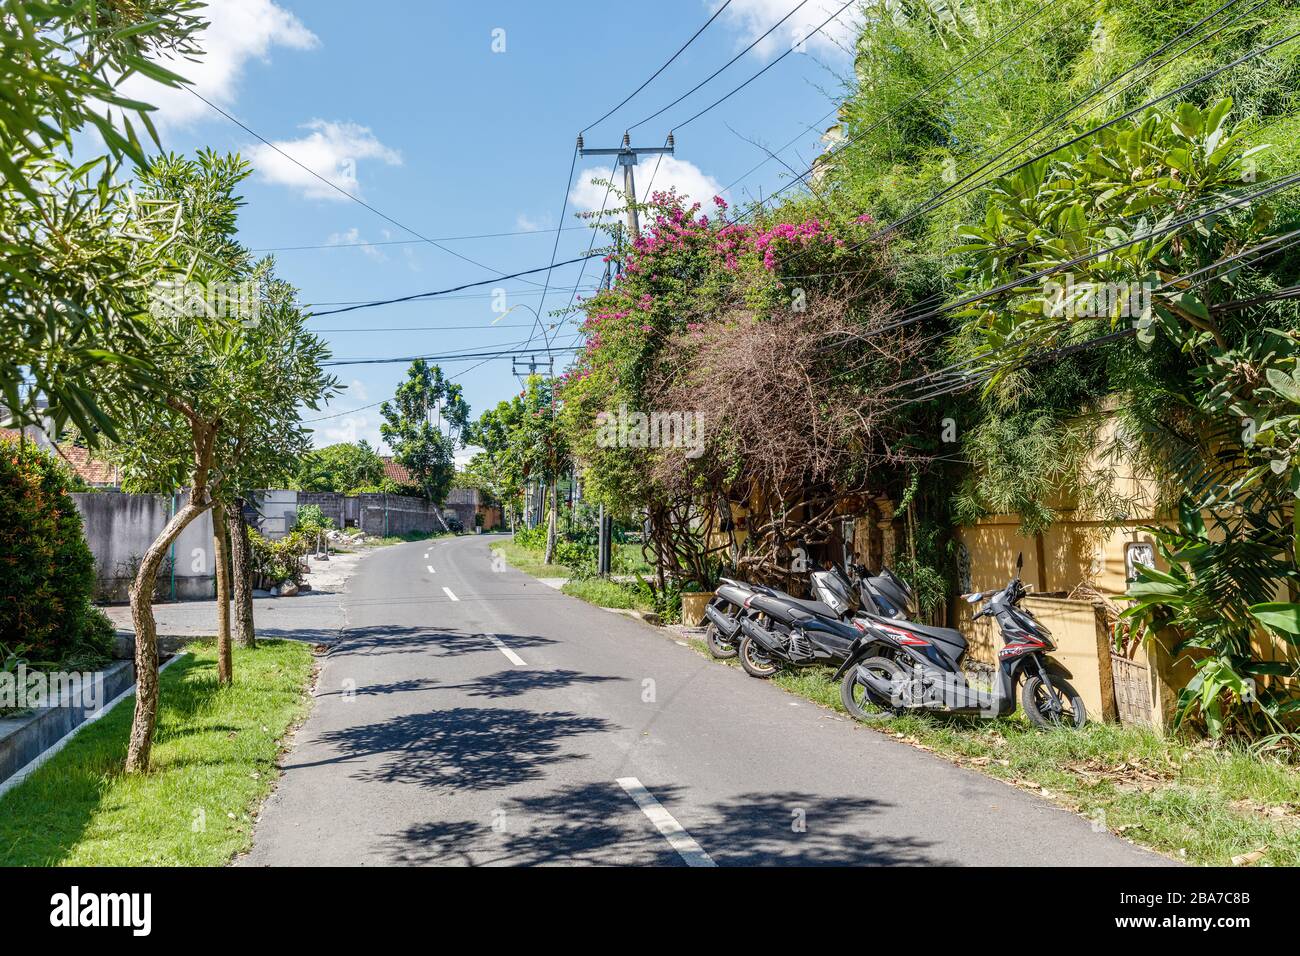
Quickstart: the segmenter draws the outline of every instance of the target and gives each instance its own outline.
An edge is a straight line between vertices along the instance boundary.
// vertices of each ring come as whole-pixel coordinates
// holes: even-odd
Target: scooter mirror
[[[1017,557],[1016,564],[1016,571],[1019,572],[1023,569],[1023,552],[1019,552]]]
[[[979,592],[965,595],[964,599],[971,604],[978,604],[983,596]]]

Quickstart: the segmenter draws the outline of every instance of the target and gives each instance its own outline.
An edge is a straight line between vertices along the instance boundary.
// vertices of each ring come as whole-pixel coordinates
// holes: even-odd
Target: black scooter
[[[907,585],[887,570],[871,576],[864,567],[851,563],[845,570],[831,565],[810,575],[814,599],[801,600],[774,589],[726,581],[705,613],[710,622],[705,637],[715,657],[739,656],[742,666],[751,677],[769,678],[784,665],[802,666],[837,663],[845,658],[864,628],[857,618],[865,612],[901,617],[915,611],[915,599]]]
[[[856,560],[857,554],[844,568],[833,567],[810,573],[809,584],[815,606],[802,602],[807,610],[841,621],[849,621],[857,612],[866,611],[886,617],[906,619],[917,615],[916,600],[911,588],[887,568],[874,575]],[[705,640],[711,655],[718,659],[736,658],[743,635],[739,619],[746,614],[745,601],[754,593],[801,603],[788,593],[772,587],[722,577],[714,597],[705,608],[706,627]]]
[[[998,623],[1004,641],[992,689],[972,686],[962,668],[967,643],[959,631],[903,621],[865,618],[865,630],[834,677],[841,680],[841,700],[853,717],[867,722],[896,713],[919,711],[1001,717],[1015,712],[1017,692],[1028,719],[1038,727],[1083,726],[1087,718],[1082,698],[1067,680],[1073,675],[1048,654],[1057,648],[1048,630],[1019,604],[1027,592],[1020,579],[1024,555],[1017,558],[1015,575],[1005,588],[966,596],[969,603],[989,602],[973,619],[991,615]]]

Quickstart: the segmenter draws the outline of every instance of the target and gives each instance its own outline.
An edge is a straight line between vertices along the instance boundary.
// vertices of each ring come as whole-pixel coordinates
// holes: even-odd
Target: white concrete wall
[[[125,588],[131,571],[172,515],[173,497],[164,495],[138,495],[108,491],[87,493],[74,493],[72,497],[81,514],[87,540],[94,558],[100,600],[126,600]],[[164,574],[158,593],[160,598],[205,599],[215,596],[215,587],[211,515],[205,512],[184,530],[171,549],[174,559],[174,588],[171,574]],[[188,495],[181,494],[174,497],[177,509],[185,504]]]

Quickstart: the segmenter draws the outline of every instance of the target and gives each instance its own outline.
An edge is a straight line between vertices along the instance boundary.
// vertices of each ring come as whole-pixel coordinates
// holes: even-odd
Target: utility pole
[[[619,165],[623,168],[623,189],[627,202],[627,225],[632,239],[639,235],[639,219],[636,206],[637,198],[634,169],[641,155],[674,155],[675,145],[673,134],[669,133],[665,147],[631,147],[629,133],[625,132],[621,146],[616,149],[585,149],[582,135],[578,135],[577,146],[581,156],[617,156]]]
[[[641,155],[674,155],[675,141],[671,132],[664,147],[631,147],[629,134],[625,132],[621,146],[616,149],[586,149],[582,135],[578,136],[577,147],[581,156],[616,156],[623,171],[623,190],[627,201],[626,224],[629,242],[639,236],[639,220],[634,169]],[[597,562],[599,575],[607,576],[612,569],[613,520],[601,503],[599,509]],[[602,285],[608,289],[611,279],[608,265]],[[623,251],[621,233],[618,237],[619,251]]]

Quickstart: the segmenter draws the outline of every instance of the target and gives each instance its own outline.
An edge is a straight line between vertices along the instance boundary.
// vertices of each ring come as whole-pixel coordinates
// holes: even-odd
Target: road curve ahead
[[[348,585],[345,634],[325,660],[312,713],[284,759],[284,776],[259,818],[252,852],[241,862],[254,865],[726,865],[747,864],[954,865],[1158,865],[1168,862],[1012,787],[937,759],[705,658],[653,628],[561,594],[492,558],[487,537],[467,536],[391,547],[366,559]]]

